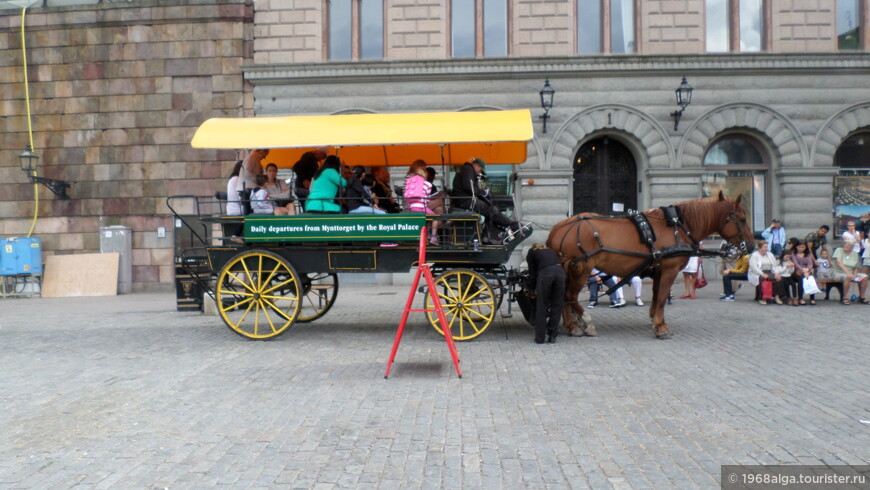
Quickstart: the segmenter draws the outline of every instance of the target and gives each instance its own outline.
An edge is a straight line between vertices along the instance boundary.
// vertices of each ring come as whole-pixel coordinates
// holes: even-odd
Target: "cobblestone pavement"
[[[666,311],[675,337],[668,341],[654,340],[645,308],[593,309],[600,333],[598,338],[559,338],[557,345],[534,345],[531,330],[519,314],[497,320],[481,338],[458,344],[464,378],[457,379],[444,341],[414,312],[389,380],[382,377],[407,293],[407,287],[360,285],[342,287],[334,310],[316,323],[298,326],[272,342],[247,341],[231,332],[215,317],[176,312],[173,294],[136,294],[105,298],[0,300],[0,488],[186,488],[197,487],[264,488],[717,488],[721,464],[870,464],[869,307],[824,302],[814,307],[759,306],[741,289],[736,303],[718,302],[719,284],[711,283],[696,300],[677,300]]]

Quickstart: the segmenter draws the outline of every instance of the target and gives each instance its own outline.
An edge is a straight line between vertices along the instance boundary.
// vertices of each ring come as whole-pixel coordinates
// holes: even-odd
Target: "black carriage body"
[[[282,257],[301,274],[321,272],[338,273],[371,272],[408,272],[417,261],[418,247],[405,244],[387,247],[369,244],[319,242],[308,244],[265,244],[211,247],[206,249],[212,270],[216,275],[233,256],[248,250],[262,250],[274,253]]]
[[[406,273],[419,263],[422,230],[435,219],[440,222],[438,244],[427,245],[425,260],[432,267],[453,340],[470,340],[482,334],[493,320],[504,299],[508,298],[508,316],[519,284],[518,273],[505,267],[513,251],[532,231],[528,227],[496,244],[481,242],[481,215],[466,212],[432,216],[408,213],[393,215],[337,215],[307,214],[291,216],[227,216],[220,213],[201,213],[206,208],[198,199],[190,215],[176,215],[177,257],[181,274],[186,275],[214,301],[225,324],[234,332],[249,339],[266,340],[279,336],[294,324],[312,322],[326,314],[335,302],[339,287],[338,273]],[[438,332],[443,333],[439,318],[430,312],[429,321]],[[425,288],[424,297],[425,308],[431,308],[432,292]],[[232,235],[241,231],[244,237]]]
[[[389,236],[378,240],[357,241],[341,237],[323,241],[307,241],[303,240],[283,241],[279,238],[270,241],[256,242],[246,238],[242,244],[227,240],[219,246],[205,247],[213,273],[217,274],[232,257],[246,250],[261,249],[280,255],[302,274],[320,272],[339,273],[370,272],[393,273],[409,272],[417,263],[419,255],[419,231],[415,231],[416,238],[401,238],[392,242]],[[529,235],[529,230],[507,237],[501,244],[481,244],[480,239],[480,215],[473,213],[453,213],[425,218],[430,222],[435,219],[447,224],[439,244],[427,247],[426,258],[436,272],[457,268],[465,268],[481,272],[492,273],[502,269],[513,251]],[[329,222],[359,221],[354,218],[365,218],[372,222],[387,220],[396,215],[381,216],[361,215],[299,215],[292,217],[292,221],[309,221],[305,218]],[[240,217],[221,217],[217,220],[224,225],[243,225],[250,230],[252,218],[244,219]],[[253,223],[281,221],[273,217],[253,219]]]

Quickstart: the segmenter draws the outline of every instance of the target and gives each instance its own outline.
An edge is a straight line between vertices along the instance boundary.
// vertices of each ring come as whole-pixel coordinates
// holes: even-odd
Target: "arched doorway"
[[[605,136],[590,141],[582,145],[574,158],[573,213],[590,212],[605,214],[637,209],[637,170],[634,157],[627,147],[614,139]]]

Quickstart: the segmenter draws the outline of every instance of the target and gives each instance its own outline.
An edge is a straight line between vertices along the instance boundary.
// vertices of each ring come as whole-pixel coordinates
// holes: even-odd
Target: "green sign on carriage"
[[[288,242],[317,241],[414,241],[419,240],[421,229],[425,224],[425,213],[403,213],[388,215],[349,214],[323,215],[298,215],[294,216],[252,215],[246,216],[244,222],[244,236],[246,242]]]

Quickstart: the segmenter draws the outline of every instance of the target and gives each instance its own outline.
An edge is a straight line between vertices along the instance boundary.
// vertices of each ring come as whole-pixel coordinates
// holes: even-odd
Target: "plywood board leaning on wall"
[[[119,262],[120,253],[102,253],[98,254],[56,255],[47,257],[45,265],[42,290],[42,297],[112,296],[117,294]]]

